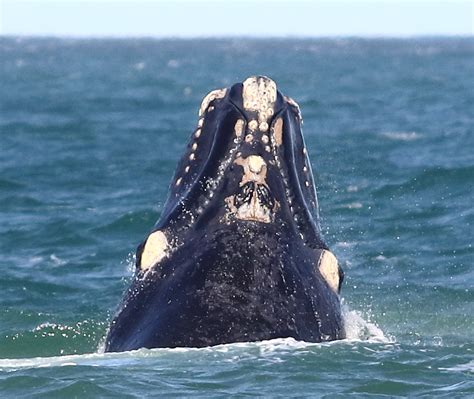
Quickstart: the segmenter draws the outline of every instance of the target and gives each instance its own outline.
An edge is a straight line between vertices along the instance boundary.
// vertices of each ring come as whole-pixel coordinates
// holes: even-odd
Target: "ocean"
[[[474,233],[474,38],[354,39],[205,39],[199,40],[22,38],[1,37],[0,50],[0,396],[7,398],[124,397],[319,397],[474,397]],[[342,293],[348,339],[316,345],[287,339],[224,345],[201,349],[160,349],[110,354],[101,353],[107,327],[132,276],[134,251],[160,215],[174,169],[197,120],[197,111],[202,97],[212,89],[229,86],[257,73],[274,78],[281,91],[299,102],[304,120],[303,131],[316,180],[324,237],[346,273]]]

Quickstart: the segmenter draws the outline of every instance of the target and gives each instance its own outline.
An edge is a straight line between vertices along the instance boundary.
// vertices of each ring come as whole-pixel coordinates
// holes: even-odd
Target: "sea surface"
[[[122,40],[36,39],[0,37],[0,394],[1,398],[143,397],[330,397],[474,397],[474,38],[261,40],[242,39],[172,40],[132,39]],[[201,349],[157,349],[104,355],[101,350],[108,325],[132,276],[134,250],[159,217],[176,163],[197,121],[197,110],[203,96],[212,89],[228,86],[258,73],[272,77],[284,93],[299,101],[304,120],[304,133],[316,180],[325,238],[347,274],[342,290],[348,340],[316,345],[287,339],[225,345]]]

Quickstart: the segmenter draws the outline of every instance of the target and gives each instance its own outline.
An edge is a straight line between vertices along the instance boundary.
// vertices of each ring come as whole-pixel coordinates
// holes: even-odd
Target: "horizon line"
[[[231,39],[258,39],[262,40],[281,39],[297,39],[301,40],[312,39],[429,39],[442,38],[449,39],[457,38],[460,39],[474,39],[474,33],[470,34],[423,33],[417,34],[399,34],[395,35],[389,34],[366,34],[316,35],[300,35],[296,34],[280,35],[255,35],[239,34],[235,35],[231,34],[211,35],[155,35],[151,34],[139,35],[123,35],[119,34],[115,35],[108,34],[104,35],[99,35],[93,34],[89,35],[75,34],[27,34],[21,33],[9,34],[0,33],[0,38],[33,39],[70,39],[79,40],[84,39],[91,40],[142,39],[165,40],[193,40],[198,39],[209,40],[214,39],[218,40]]]

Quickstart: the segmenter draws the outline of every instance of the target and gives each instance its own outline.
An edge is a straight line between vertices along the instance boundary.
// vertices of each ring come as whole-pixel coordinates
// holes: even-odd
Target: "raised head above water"
[[[112,322],[106,342],[106,351],[119,351],[141,348],[189,346],[198,347],[226,343],[288,337],[313,342],[341,339],[344,335],[339,296],[342,274],[336,259],[323,241],[320,230],[317,198],[310,163],[301,130],[302,118],[296,102],[280,93],[272,79],[257,75],[226,89],[214,90],[205,97],[200,107],[198,123],[186,150],[177,167],[161,217],[151,232],[138,248],[136,273],[119,312]]]

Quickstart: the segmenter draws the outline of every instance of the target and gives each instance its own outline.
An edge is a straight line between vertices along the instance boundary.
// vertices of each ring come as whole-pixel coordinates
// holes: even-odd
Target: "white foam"
[[[389,139],[399,141],[413,141],[418,139],[421,138],[421,134],[414,132],[385,132],[381,133],[381,135]]]
[[[53,254],[50,255],[50,259],[56,267],[57,266],[61,266],[66,264],[68,262],[63,259],[62,259],[53,253]]]
[[[168,67],[173,68],[177,68],[181,65],[180,61],[179,61],[175,59],[170,59],[167,64]]]
[[[141,62],[135,63],[133,66],[133,68],[139,71],[143,70],[146,66],[146,63],[142,61]]]
[[[46,357],[41,357],[18,359],[0,359],[0,371],[11,371],[28,368],[38,368],[57,367],[82,365],[97,366],[106,364],[107,360],[111,360],[123,357],[130,357],[129,353],[125,352],[123,353],[106,355],[108,354],[93,353],[89,354]]]
[[[129,252],[126,259],[126,267],[127,275],[129,276],[133,275],[134,272],[136,267],[136,255],[135,251],[131,251],[133,252]]]
[[[352,202],[354,203],[345,204],[341,205],[342,208],[351,209],[361,209],[363,206],[363,204],[359,202]]]
[[[439,370],[451,371],[458,372],[467,372],[474,373],[474,360],[471,361],[467,363],[445,368],[440,367]]]
[[[347,192],[355,192],[359,191],[359,187],[355,185],[349,185],[346,189]]]
[[[141,349],[133,351],[114,353],[100,353],[100,352],[77,355],[69,355],[46,357],[42,357],[15,359],[0,359],[0,371],[14,371],[19,369],[80,366],[101,367],[122,367],[142,362],[144,358],[157,358],[174,353],[179,354],[201,353],[224,354],[231,360],[236,356],[241,357],[247,355],[251,357],[274,357],[274,361],[280,361],[278,355],[288,353],[307,348],[312,348],[325,347],[331,345],[343,344],[349,341],[334,341],[322,343],[311,343],[302,341],[298,341],[292,338],[281,338],[256,342],[248,342],[225,344],[202,348],[171,348]]]

